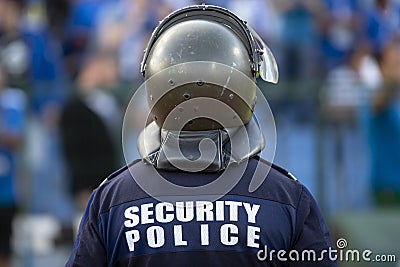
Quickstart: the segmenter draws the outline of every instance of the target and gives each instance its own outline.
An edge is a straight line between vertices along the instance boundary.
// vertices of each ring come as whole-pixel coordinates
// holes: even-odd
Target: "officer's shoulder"
[[[136,164],[140,163],[140,160],[136,160],[117,170],[111,174],[94,190],[93,195],[93,202],[96,210],[100,212],[108,211],[111,207],[130,201],[136,198],[146,197],[146,194],[138,187],[134,181],[130,172],[130,168]]]
[[[137,159],[128,164],[125,165],[119,169],[115,171],[105,178],[98,188],[99,188],[103,187],[111,182],[117,182],[118,179],[121,178],[125,177],[126,175],[130,175],[129,170],[129,168],[138,163],[142,160],[138,159]]]
[[[295,208],[296,208],[301,195],[303,191],[303,186],[290,172],[279,166],[263,159],[258,157],[253,158],[253,164],[257,164],[257,168],[261,168],[261,171],[257,171],[256,175],[261,175],[266,177],[255,177],[251,178],[262,182],[258,186],[251,194],[252,196],[277,202],[290,205]]]
[[[276,176],[282,178],[287,179],[287,180],[299,183],[298,179],[291,173],[287,170],[283,168],[282,167],[268,161],[258,156],[257,156],[253,158],[261,164],[265,166],[265,168],[269,168],[271,169],[271,173],[270,171],[269,174],[276,177]]]
[[[260,158],[258,160],[258,165],[264,166],[266,170],[266,174],[264,186],[267,188],[278,191],[283,190],[297,196],[302,190],[303,186],[299,180],[287,170],[279,166],[264,159]]]

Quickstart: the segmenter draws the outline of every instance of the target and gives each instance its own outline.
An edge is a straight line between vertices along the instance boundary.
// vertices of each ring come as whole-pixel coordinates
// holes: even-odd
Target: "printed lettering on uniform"
[[[206,247],[211,245],[211,241],[216,239],[211,237],[217,236],[219,245],[230,247],[234,246],[241,242],[251,248],[259,248],[261,228],[257,224],[257,215],[261,205],[244,202],[231,200],[224,201],[220,200],[215,202],[205,201],[191,201],[170,203],[166,202],[155,203],[151,202],[129,207],[124,210],[124,222],[126,243],[130,251],[133,252],[137,249],[137,244],[144,244],[151,248],[161,248],[165,246],[168,241],[175,247],[198,246]],[[185,236],[185,229],[190,223],[199,229],[190,233],[190,239]],[[172,229],[166,231],[165,225],[173,223]],[[209,226],[214,222],[219,223],[217,228]],[[245,223],[245,225],[237,223],[240,221]],[[194,234],[200,235],[193,239]],[[197,242],[197,244],[191,244],[191,242]]]

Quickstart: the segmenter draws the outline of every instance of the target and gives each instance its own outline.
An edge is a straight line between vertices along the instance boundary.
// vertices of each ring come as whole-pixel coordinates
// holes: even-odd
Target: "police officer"
[[[278,79],[276,63],[272,53],[250,26],[226,9],[214,6],[201,5],[187,7],[174,12],[165,18],[154,31],[144,55],[142,70],[146,81],[144,86],[150,109],[150,121],[139,136],[137,144],[141,159],[133,162],[108,177],[92,194],[81,222],[73,250],[66,266],[336,266],[328,230],[313,198],[307,189],[286,171],[262,159],[258,155],[264,147],[264,139],[259,125],[253,113],[257,96],[256,78],[260,77],[269,82],[276,83]]]

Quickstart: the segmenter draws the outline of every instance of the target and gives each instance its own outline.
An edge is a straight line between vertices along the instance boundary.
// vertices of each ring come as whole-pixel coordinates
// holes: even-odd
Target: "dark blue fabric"
[[[32,31],[26,31],[24,36],[27,42],[31,54],[30,57],[30,63],[31,67],[30,72],[30,78],[32,83],[31,90],[31,99],[34,111],[41,112],[43,107],[48,103],[52,103],[60,105],[64,102],[65,96],[65,86],[63,82],[65,78],[65,71],[63,67],[61,50],[57,41],[48,33],[43,29],[38,28]]]
[[[238,184],[227,194],[212,203],[212,214],[201,213],[205,217],[197,217],[197,207],[193,208],[193,220],[182,222],[174,210],[165,210],[163,214],[170,214],[171,218],[166,222],[158,222],[154,206],[161,202],[146,194],[136,183],[127,167],[113,175],[93,193],[82,221],[72,254],[66,266],[337,266],[332,261],[293,263],[278,261],[275,254],[272,261],[262,261],[257,258],[257,253],[267,245],[268,250],[284,250],[288,252],[293,249],[300,251],[307,249],[313,249],[318,252],[331,247],[328,231],[315,202],[306,188],[298,182],[286,176],[280,169],[272,168],[262,185],[253,194],[247,190],[257,163],[268,165],[256,158],[249,161],[245,172]],[[219,173],[158,172],[170,181],[181,185],[196,186],[210,182],[218,178]],[[130,251],[126,234],[137,230],[137,239]],[[155,226],[162,234],[153,239],[150,237]],[[136,162],[131,170],[137,168],[149,168],[141,162]],[[141,205],[146,205],[151,214],[142,216],[140,210],[147,210]],[[201,231],[202,225],[207,225],[208,235]],[[208,236],[208,242],[202,244],[202,235]],[[159,247],[154,247],[150,240],[159,243]],[[226,203],[234,203],[239,207],[231,209],[231,205]],[[253,209],[254,215],[253,219],[247,209]],[[248,234],[255,229],[260,229],[253,234]],[[190,217],[190,212],[186,210],[185,215]],[[182,245],[176,240],[187,242]],[[216,208],[219,203],[224,208]],[[138,215],[133,220],[132,214]],[[237,218],[234,214],[237,209]]]

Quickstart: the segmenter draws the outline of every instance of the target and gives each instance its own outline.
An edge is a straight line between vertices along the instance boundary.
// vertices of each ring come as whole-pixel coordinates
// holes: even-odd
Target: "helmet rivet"
[[[233,93],[232,95],[231,93],[229,96],[229,100],[230,98],[232,100],[234,97]]]
[[[150,95],[149,98],[152,102],[153,101],[153,97],[154,96]]]
[[[171,86],[175,85],[175,83],[171,78],[168,82],[170,86],[171,84]]]
[[[203,86],[204,85],[204,81],[200,80],[199,80],[195,83],[199,86]]]
[[[190,99],[191,97],[192,96],[188,93],[184,93],[183,96],[186,100]]]

